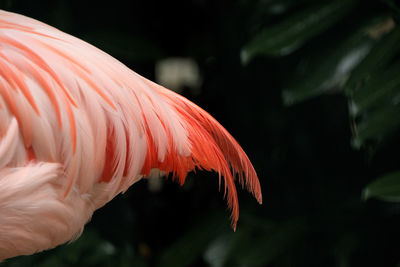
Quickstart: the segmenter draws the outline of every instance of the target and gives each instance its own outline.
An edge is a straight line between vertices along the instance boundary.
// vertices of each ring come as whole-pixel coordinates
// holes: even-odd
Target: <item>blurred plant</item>
[[[353,136],[352,144],[356,148],[375,148],[385,141],[400,128],[400,60],[399,56],[400,42],[400,28],[397,24],[400,13],[396,2],[390,0],[373,3],[348,0],[344,1],[338,0],[319,4],[307,3],[302,9],[273,25],[266,25],[264,29],[244,46],[242,53],[242,61],[246,64],[256,56],[283,56],[320,46],[324,47],[312,54],[308,53],[299,61],[295,74],[295,79],[289,81],[282,95],[284,103],[289,106],[319,95],[329,93],[342,93],[348,98],[350,122],[352,126]],[[363,195],[365,199],[375,196],[388,201],[400,201],[400,177],[399,172],[386,175],[365,188]],[[343,29],[344,21],[357,17],[357,21],[348,25],[348,29]],[[372,12],[360,12],[366,4]],[[337,37],[330,38],[328,44],[323,38],[329,38],[329,34]]]

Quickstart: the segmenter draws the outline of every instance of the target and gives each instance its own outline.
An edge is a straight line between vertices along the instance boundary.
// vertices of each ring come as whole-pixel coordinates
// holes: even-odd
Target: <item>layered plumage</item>
[[[261,204],[262,198],[258,178],[247,156],[231,135],[214,119],[206,112],[188,100],[138,75],[110,56],[87,43],[40,22],[17,14],[0,11],[0,259],[45,250],[78,237],[94,211],[149,173],[154,168],[170,173],[183,185],[187,173],[197,168],[217,172],[224,177],[224,190],[232,216],[232,224],[235,229],[239,214],[237,194],[234,182],[235,178],[252,193]]]

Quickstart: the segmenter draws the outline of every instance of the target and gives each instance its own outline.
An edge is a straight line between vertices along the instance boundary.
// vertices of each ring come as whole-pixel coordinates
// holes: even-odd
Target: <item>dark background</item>
[[[263,194],[263,205],[259,205],[246,191],[239,189],[240,217],[236,233],[230,228],[229,215],[222,193],[218,191],[218,176],[214,173],[197,172],[189,174],[186,184],[182,187],[168,179],[163,182],[161,192],[150,192],[147,181],[140,182],[96,212],[78,241],[44,253],[8,260],[1,265],[9,266],[279,266],[400,266],[400,205],[362,197],[363,188],[378,177],[399,168],[399,147],[397,124],[383,134],[369,135],[357,147],[357,136],[351,129],[362,127],[374,111],[368,111],[368,116],[353,116],[350,112],[353,94],[345,91],[350,71],[336,84],[318,91],[323,82],[330,81],[338,59],[355,46],[346,42],[369,21],[377,24],[382,37],[369,39],[366,31],[361,31],[365,40],[356,39],[355,43],[373,47],[397,29],[398,9],[396,1],[341,1],[349,5],[318,17],[319,12],[336,1],[288,0],[248,0],[216,1],[212,0],[146,1],[33,1],[9,0],[0,2],[1,8],[35,18],[92,43],[118,59],[138,73],[153,80],[156,61],[172,57],[192,58],[198,64],[202,80],[199,94],[194,94],[188,86],[180,93],[208,111],[237,139],[250,158],[259,176]],[[383,68],[398,61],[397,49],[400,45],[397,39],[384,48],[393,52],[385,64],[371,63],[375,68]],[[285,100],[285,92],[299,92],[294,104]],[[388,33],[381,29],[389,17],[395,24]],[[316,22],[308,24],[301,20],[315,16]],[[249,60],[243,60],[244,51],[253,53]],[[392,123],[398,113],[384,117]],[[289,51],[282,49],[289,44],[297,44]],[[376,70],[371,68],[366,77]],[[302,32],[301,26],[310,27]]]

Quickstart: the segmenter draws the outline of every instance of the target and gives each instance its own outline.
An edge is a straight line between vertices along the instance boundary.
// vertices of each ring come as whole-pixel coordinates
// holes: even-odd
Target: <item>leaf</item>
[[[400,64],[397,64],[384,71],[379,71],[372,73],[368,81],[365,85],[354,92],[351,103],[351,108],[350,110],[352,115],[355,116],[359,115],[373,108],[385,107],[388,105],[394,105],[398,104],[399,100],[400,92],[400,76],[399,74]],[[397,117],[391,118],[396,120]]]
[[[228,229],[227,228],[226,220],[221,218],[219,215],[213,215],[207,220],[205,220],[195,225],[185,234],[162,253],[158,266],[168,267],[171,266],[188,266],[201,256],[203,252],[211,241],[221,232]]]
[[[362,61],[352,72],[350,77],[345,86],[345,91],[348,95],[352,94],[354,90],[357,90],[368,80],[372,73],[380,69],[390,62],[394,56],[400,49],[400,28],[397,27],[384,37],[372,48],[370,52]]]
[[[265,28],[248,43],[244,47],[241,53],[241,58],[243,63],[246,64],[254,57],[259,55],[272,56],[281,56],[289,54],[298,48],[311,38],[327,29],[342,18],[351,8],[355,2],[354,0],[337,0],[324,5],[314,7],[298,12],[277,25]]]
[[[246,236],[251,234],[250,228],[246,227],[248,228],[243,228],[239,229],[236,233],[228,232],[224,234],[219,235],[207,248],[204,254],[204,258],[207,263],[212,267],[222,267],[226,265],[226,264],[232,256],[232,252],[239,243],[246,239]]]
[[[204,254],[204,259],[210,266],[215,267],[219,267],[226,266],[228,262],[233,259],[236,252],[240,247],[243,242],[248,242],[252,243],[252,238],[256,235],[264,235],[264,234],[269,236],[273,233],[278,229],[278,225],[274,222],[256,217],[244,212],[242,215],[243,223],[239,229],[235,233],[231,231],[224,233],[220,234],[217,238],[210,243],[206,250]]]
[[[305,227],[303,219],[293,219],[279,225],[271,232],[264,232],[256,233],[252,236],[248,236],[247,240],[243,240],[235,250],[232,255],[233,257],[233,262],[239,263],[245,266],[264,266],[273,261],[296,243],[304,235]],[[246,245],[248,244],[253,244],[250,246]]]
[[[382,200],[393,202],[400,202],[400,171],[396,171],[398,172],[393,172],[385,175],[379,178],[368,185],[364,189],[362,193],[362,199],[366,200],[372,197],[375,197]]]
[[[354,252],[359,246],[356,234],[352,231],[350,231],[350,232],[342,234],[335,244],[334,245],[332,253],[334,256],[336,260],[336,266],[344,267],[351,266],[350,264],[351,260],[350,260],[352,255]]]
[[[213,267],[232,266],[265,266],[284,254],[289,248],[293,247],[296,243],[304,235],[305,225],[303,219],[294,219],[278,224],[260,219],[256,220],[262,224],[248,224],[238,229],[237,233],[228,233],[220,236],[210,244],[205,253],[205,259],[208,264]]]
[[[397,115],[400,110],[399,106],[400,86],[400,79],[398,75],[399,64],[393,64],[393,59],[399,51],[400,41],[400,28],[394,28],[393,20],[390,17],[385,23],[369,29],[367,34],[379,39],[367,55],[352,71],[349,78],[344,86],[344,92],[349,98],[349,107],[350,117],[354,122],[352,142],[355,148],[360,148],[368,141],[373,141],[378,144],[387,136],[393,133],[400,125],[400,119]]]
[[[357,126],[355,134],[353,140],[353,144],[356,148],[360,148],[366,141],[370,140],[374,140],[380,142],[387,136],[395,131],[400,125],[400,121],[397,117],[400,112],[400,107],[396,106],[391,106],[389,105],[373,112],[364,115],[361,121]]]
[[[325,48],[322,52],[315,52],[309,59],[304,59],[299,65],[299,78],[291,80],[282,93],[283,101],[285,105],[289,106],[305,100],[312,97],[328,92],[340,87],[344,84],[350,73],[361,61],[369,52],[374,42],[375,41],[366,34],[367,29],[388,20],[386,16],[371,19],[365,22],[362,27],[358,27],[354,32],[344,40],[340,40],[330,46]]]

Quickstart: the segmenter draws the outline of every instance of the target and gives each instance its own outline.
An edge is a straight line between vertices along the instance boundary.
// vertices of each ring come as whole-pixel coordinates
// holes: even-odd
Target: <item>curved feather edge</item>
[[[18,123],[26,152],[19,158],[27,160],[26,165],[33,159],[45,162],[59,161],[64,167],[68,183],[65,198],[75,185],[82,194],[92,194],[96,207],[100,207],[120,192],[125,190],[144,175],[148,175],[153,167],[172,174],[183,184],[188,173],[196,168],[218,172],[220,181],[224,177],[224,193],[231,211],[232,226],[235,230],[239,214],[238,199],[234,181],[237,176],[240,183],[250,191],[261,204],[262,200],[260,185],[255,171],[247,156],[235,139],[213,118],[205,111],[185,98],[150,81],[135,73],[107,54],[84,42],[30,18],[0,10],[0,26],[3,30],[0,40],[4,47],[0,49],[0,72],[8,78],[0,79],[0,108],[4,111],[3,116],[13,115]],[[93,186],[99,189],[93,191]]]
[[[187,157],[169,151],[163,163],[157,160],[157,156],[156,146],[149,144],[153,142],[149,139],[147,156],[142,171],[143,175],[148,175],[152,168],[157,168],[167,173],[172,173],[178,180],[181,185],[184,183],[187,173],[197,168],[209,171],[215,170],[219,175],[219,184],[221,187],[221,176],[224,176],[224,197],[227,198],[228,206],[231,211],[231,221],[233,229],[235,230],[239,215],[239,206],[236,188],[234,182],[236,175],[242,187],[247,189],[256,199],[261,205],[262,201],[262,196],[260,184],[255,170],[246,154],[238,143],[228,132],[224,127],[207,112],[189,100],[151,81],[141,77],[150,87],[158,92],[176,111],[185,124],[184,126],[187,130],[191,146],[191,155]]]

